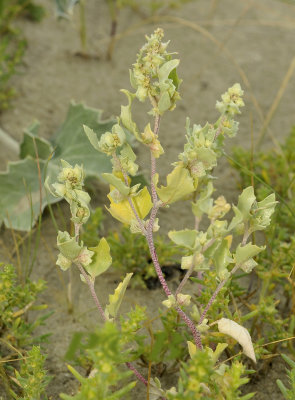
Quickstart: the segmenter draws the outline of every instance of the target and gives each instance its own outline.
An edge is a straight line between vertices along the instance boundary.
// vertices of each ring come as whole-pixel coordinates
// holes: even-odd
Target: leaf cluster
[[[284,397],[284,399],[288,400],[292,400],[294,398],[295,394],[295,362],[285,354],[282,354],[281,356],[291,369],[286,369],[287,374],[289,382],[289,388],[286,387],[283,382],[279,379],[276,380],[277,384],[281,391]]]
[[[0,5],[0,35],[1,39],[0,44],[0,63],[1,67],[0,74],[0,112],[9,107],[9,102],[15,94],[14,89],[10,87],[9,81],[14,74],[17,73],[17,67],[22,61],[26,46],[26,42],[20,30],[15,25],[15,21],[19,16],[27,17],[34,21],[40,21],[44,15],[44,8],[30,0],[1,0]]]
[[[19,370],[14,370],[15,376],[13,379],[14,383],[18,386],[18,391],[21,390],[21,395],[16,394],[13,390],[11,393],[14,399],[19,400],[32,400],[30,399],[39,400],[47,400],[48,398],[46,395],[46,389],[51,379],[51,377],[47,375],[47,372],[44,368],[44,364],[46,356],[42,355],[41,350],[39,346],[33,346],[31,350],[26,353],[26,357],[22,360],[21,359]]]
[[[25,349],[32,346],[35,343],[43,343],[49,335],[47,334],[37,337],[32,337],[33,332],[38,326],[43,325],[44,321],[49,317],[49,313],[36,317],[31,323],[28,319],[28,312],[31,310],[42,310],[46,309],[47,305],[35,305],[38,295],[45,289],[45,282],[40,280],[37,282],[33,282],[28,279],[25,284],[17,284],[17,276],[13,266],[1,264],[0,267],[0,354],[3,364],[0,371],[2,382],[7,393],[14,393],[11,387],[16,383],[16,389],[22,388],[26,400],[31,399],[29,393],[43,393],[42,387],[47,385],[47,378],[43,375],[42,368],[44,358],[40,353],[39,347],[34,347],[27,353]],[[29,357],[20,362],[20,366],[18,370],[12,368],[8,360],[16,360],[24,354]],[[9,380],[7,371],[13,371],[15,377]]]
[[[75,399],[76,400],[82,400],[94,398],[108,400],[113,400],[123,398],[127,398],[126,396],[131,389],[135,386],[136,382],[126,382],[126,379],[133,373],[122,370],[121,364],[128,360],[128,355],[123,351],[121,343],[121,335],[113,322],[108,322],[95,332],[82,335],[72,343],[68,352],[68,358],[72,358],[77,350],[86,352],[88,357],[91,361],[91,371],[88,377],[84,377],[77,372],[72,366],[67,366],[81,384],[79,392],[74,396],[69,396],[61,393],[60,397],[65,400]],[[120,383],[121,389],[112,389]]]
[[[45,282],[41,280],[37,282],[33,282],[29,280],[23,285],[17,284],[17,278],[14,267],[11,265],[2,265],[0,267],[0,332],[2,338],[21,348],[31,343],[32,343],[31,334],[36,327],[42,323],[43,318],[39,318],[32,322],[28,322],[25,317],[28,310],[31,309],[40,309],[40,306],[33,306],[37,299],[38,294],[44,290],[45,286]],[[41,309],[47,308],[42,305]]]
[[[113,172],[101,174],[110,186],[108,212],[124,225],[120,232],[124,243],[109,239],[117,249],[120,264],[126,263],[128,273],[109,298],[109,302],[104,311],[94,290],[95,279],[110,267],[112,260],[108,243],[103,237],[97,246],[88,249],[81,240],[79,233],[81,227],[88,219],[90,197],[83,188],[84,171],[81,165],[71,166],[67,161],[62,161],[62,170],[58,176],[58,183],[52,184],[55,194],[64,198],[69,204],[75,228],[75,235],[65,232],[58,232],[57,245],[60,251],[57,264],[64,270],[69,268],[73,262],[80,269],[82,282],[87,283],[99,312],[106,323],[98,335],[109,329],[104,352],[108,355],[108,342],[113,337],[116,356],[104,365],[102,350],[98,352],[100,360],[92,358],[95,363],[100,362],[98,370],[90,380],[82,377],[75,370],[71,370],[82,384],[77,399],[94,393],[97,397],[101,388],[105,388],[104,398],[108,398],[108,387],[100,383],[102,373],[111,374],[120,362],[127,361],[127,365],[142,382],[146,383],[152,399],[167,398],[250,399],[252,394],[241,397],[240,386],[249,381],[242,376],[249,373],[240,362],[235,362],[230,366],[226,362],[215,368],[218,359],[224,350],[233,356],[235,341],[241,345],[244,353],[255,363],[256,357],[250,334],[242,324],[241,306],[233,297],[244,292],[232,279],[239,269],[248,275],[257,265],[256,256],[266,248],[253,242],[253,234],[258,231],[264,231],[270,224],[276,204],[274,193],[258,201],[252,185],[241,192],[236,205],[230,205],[223,196],[215,197],[213,171],[223,151],[224,138],[236,136],[238,126],[235,117],[243,106],[243,91],[238,83],[229,88],[215,105],[220,115],[215,123],[207,123],[203,126],[186,124],[186,143],[164,185],[159,186],[159,176],[156,170],[156,161],[164,152],[159,139],[160,119],[169,111],[173,110],[179,97],[180,80],[177,75],[178,60],[167,50],[168,44],[163,42],[163,30],[158,28],[148,39],[138,53],[136,62],[130,71],[130,82],[134,92],[123,90],[129,103],[121,108],[121,113],[113,127],[98,137],[94,129],[84,126],[84,130],[90,142],[95,149],[111,158]],[[139,307],[125,319],[121,317],[121,331],[115,326],[115,319],[132,275],[130,261],[135,261],[137,270],[141,267],[141,259],[146,264],[150,257],[167,298],[161,303],[169,310],[161,311],[161,327],[151,325]],[[177,250],[181,248],[183,252],[181,267],[186,272],[177,289],[172,291],[165,280],[154,239],[154,234],[159,228],[157,214],[160,209],[188,199],[192,201],[192,210],[195,228],[169,231],[168,235]],[[151,157],[151,176],[150,187],[133,183],[131,177],[137,173],[136,155],[126,140],[126,130],[132,133],[137,141],[146,147]],[[151,378],[152,366],[171,363],[179,369],[180,359],[190,360],[181,367],[178,389],[162,390],[160,380]],[[131,106],[135,98],[141,102],[150,101],[152,108],[148,114],[154,118],[154,129],[149,122],[144,128],[134,121]],[[139,357],[149,366],[148,381],[124,358],[128,353],[133,357]],[[197,274],[196,288],[191,295],[183,290],[191,276]],[[150,346],[141,331],[145,327],[149,334]],[[228,343],[221,343],[222,335],[230,336]],[[229,220],[225,217],[231,208],[234,212]],[[184,342],[192,336],[194,341]],[[210,348],[217,344],[215,351]]]
[[[232,164],[239,172],[241,185],[247,185],[253,179],[258,200],[275,192],[279,201],[270,229],[264,232],[267,251],[260,253],[256,260],[258,264],[255,271],[261,283],[258,303],[249,305],[247,310],[255,317],[252,322],[252,332],[256,334],[260,340],[273,341],[294,335],[294,300],[292,295],[294,288],[293,268],[295,253],[294,231],[295,225],[295,172],[294,161],[295,129],[293,128],[284,143],[269,151],[263,151],[253,154],[249,151],[239,148],[235,148]],[[289,348],[293,352],[293,345],[289,342]],[[281,301],[282,296],[287,300]],[[282,346],[287,346],[283,342]]]

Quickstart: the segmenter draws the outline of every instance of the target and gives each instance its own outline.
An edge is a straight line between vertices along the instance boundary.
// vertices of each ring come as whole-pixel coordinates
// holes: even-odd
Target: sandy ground
[[[282,141],[295,123],[294,103],[295,81],[292,71],[295,54],[295,7],[285,2],[266,0],[197,0],[169,13],[170,18],[160,17],[156,22],[150,23],[129,10],[123,10],[119,19],[119,33],[126,33],[117,41],[111,63],[105,59],[110,21],[105,1],[88,0],[86,5],[88,46],[89,53],[100,58],[85,59],[74,55],[80,48],[78,31],[78,15],[76,11],[71,22],[56,20],[52,2],[42,0],[48,14],[41,23],[19,22],[28,41],[28,48],[19,74],[14,77],[12,82],[19,95],[12,101],[12,107],[0,115],[0,127],[19,142],[25,129],[35,118],[41,122],[41,135],[49,139],[64,119],[70,101],[82,102],[91,107],[103,109],[105,117],[119,114],[121,103],[126,104],[124,96],[118,91],[122,88],[130,88],[128,69],[134,61],[138,50],[144,42],[144,33],[150,33],[158,26],[164,27],[166,40],[171,40],[170,49],[178,52],[180,60],[179,75],[183,80],[181,87],[182,98],[174,112],[166,115],[161,124],[161,141],[167,153],[159,160],[158,171],[162,177],[169,172],[171,164],[183,148],[185,119],[188,115],[193,123],[214,122],[218,116],[215,107],[215,102],[225,90],[235,82],[240,82],[245,91],[245,107],[240,118],[240,130],[238,136],[227,145],[228,152],[233,145],[239,145],[249,148],[252,139],[256,145],[264,126],[266,132],[260,148],[273,146],[276,141]],[[55,376],[48,391],[54,400],[60,392],[72,393],[76,385],[62,358],[73,331],[93,326],[93,316],[87,310],[93,306],[87,292],[82,292],[78,278],[74,277],[73,291],[75,300],[74,315],[67,314],[65,296],[61,279],[54,266],[55,248],[55,232],[49,219],[46,215],[43,227],[43,238],[33,276],[46,278],[49,288],[43,299],[56,313],[50,318],[49,329],[53,333],[48,348],[48,368]],[[275,380],[285,368],[278,360],[271,370],[246,392],[256,390],[256,400],[282,398],[275,384]],[[191,216],[189,207],[176,205],[161,214],[160,224],[164,232],[174,227],[177,216],[177,229],[191,226]],[[219,177],[217,186],[231,203],[237,199],[236,176],[224,159],[214,174]],[[131,299],[148,304],[153,308],[155,293],[135,291],[125,302],[123,310],[127,310],[132,303]],[[114,287],[114,275],[106,274],[103,284],[98,283],[98,292],[103,300]],[[8,161],[17,159],[17,154],[0,145],[0,168],[4,170]],[[137,151],[143,172],[148,173],[148,159],[144,149],[139,147]],[[135,106],[135,118],[142,127],[146,121],[145,111]],[[96,204],[103,204],[106,187],[98,184]],[[133,394],[133,399],[146,398],[138,387]],[[280,87],[282,91],[280,101],[273,107]],[[7,233],[4,237],[7,245],[11,242]],[[156,290],[156,295],[161,302],[162,293]],[[53,254],[49,258],[48,247],[53,249]]]

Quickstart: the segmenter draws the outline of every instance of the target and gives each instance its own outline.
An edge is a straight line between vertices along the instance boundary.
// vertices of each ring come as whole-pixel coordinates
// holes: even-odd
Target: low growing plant
[[[30,310],[42,310],[46,309],[47,305],[35,305],[36,300],[39,293],[44,290],[45,284],[43,281],[33,282],[28,279],[26,283],[22,285],[17,283],[17,276],[13,266],[0,264],[0,348],[1,366],[0,370],[1,382],[0,387],[3,385],[7,395],[13,393],[14,382],[25,390],[34,390],[35,383],[33,384],[25,371],[30,370],[38,375],[39,371],[36,365],[32,362],[32,358],[41,362],[43,357],[37,347],[31,347],[35,344],[39,344],[45,341],[48,335],[44,335],[37,337],[32,337],[33,332],[38,326],[42,325],[49,315],[48,313],[42,316],[37,317],[31,323],[28,319],[28,314]],[[12,367],[16,365],[19,358],[23,359],[23,355],[30,357],[20,365],[18,371]],[[14,377],[10,374],[13,370]],[[28,347],[32,349],[27,352]],[[32,397],[25,397],[27,399]]]
[[[16,28],[14,22],[20,16],[24,16],[29,18],[34,21],[40,21],[44,14],[44,8],[29,0],[1,0],[0,5],[0,70],[0,112],[9,107],[10,101],[15,94],[15,90],[10,85],[10,79],[17,71],[17,66],[21,63],[24,53],[26,45],[26,42],[20,30]]]
[[[113,331],[116,351],[116,358],[112,355],[110,342],[106,341],[103,352],[109,357],[108,361],[101,361],[101,349],[97,351],[89,377],[82,379],[73,371],[81,382],[80,392],[72,398],[91,398],[92,393],[97,395],[99,389],[96,385],[102,380],[109,385],[101,396],[105,399],[121,398],[122,392],[113,392],[112,371],[125,365],[147,389],[147,399],[250,399],[254,394],[241,395],[240,386],[248,382],[246,366],[236,359],[231,363],[224,361],[223,354],[225,348],[229,355],[235,355],[234,345],[237,341],[243,347],[243,353],[255,363],[256,357],[250,334],[241,324],[243,320],[240,310],[230,305],[230,299],[241,290],[235,280],[235,274],[239,271],[247,275],[258,265],[254,259],[265,247],[252,244],[252,233],[267,229],[276,204],[274,193],[257,202],[252,185],[243,190],[239,197],[237,205],[229,205],[224,196],[214,197],[214,178],[212,174],[223,151],[224,137],[232,137],[237,133],[238,124],[234,119],[244,104],[242,98],[243,92],[239,84],[235,84],[224,93],[216,105],[220,115],[215,123],[203,126],[186,123],[186,141],[183,151],[173,165],[172,171],[166,178],[166,185],[160,185],[156,162],[164,152],[159,136],[160,121],[167,112],[174,109],[179,98],[179,86],[181,82],[177,75],[178,60],[167,49],[168,43],[163,42],[163,30],[157,29],[147,40],[130,72],[130,81],[134,91],[123,90],[129,103],[121,108],[121,113],[111,130],[104,133],[99,139],[91,128],[84,126],[85,132],[94,148],[110,157],[113,168],[112,173],[103,173],[103,177],[110,185],[108,210],[113,217],[129,228],[133,235],[141,235],[146,240],[155,270],[166,297],[159,310],[159,316],[146,316],[154,310],[144,310],[140,307],[116,320],[123,297],[132,275],[128,272],[109,299],[108,305],[103,307],[95,292],[95,280],[112,265],[109,243],[103,237],[95,247],[87,248],[80,238],[81,226],[88,221],[90,197],[83,187],[84,173],[82,166],[73,166],[63,160],[58,182],[49,187],[53,195],[63,197],[69,204],[75,229],[74,237],[67,232],[58,232],[57,243],[59,253],[57,263],[63,271],[69,269],[73,263],[77,266],[82,280],[88,287],[105,327],[101,328],[101,334],[108,329]],[[194,227],[182,230],[173,230],[168,233],[170,240],[184,251],[180,267],[186,272],[177,289],[172,292],[163,274],[154,240],[154,234],[159,228],[158,212],[186,200],[190,200],[194,217]],[[151,159],[150,178],[150,187],[131,184],[131,177],[137,173],[136,155],[126,140],[126,130],[130,131],[139,143],[146,147]],[[162,388],[159,378],[161,374],[151,368],[166,358],[177,361],[175,367],[179,374],[178,387]],[[149,122],[144,128],[133,120],[131,108],[135,98],[142,102],[150,101],[151,109],[148,114],[154,121],[153,128]],[[148,371],[146,375],[138,370],[138,357],[146,361]],[[164,328],[159,329],[151,319],[158,320],[160,315]],[[194,280],[196,285],[186,292],[189,280]],[[225,217],[232,207],[233,215],[228,221]],[[122,390],[128,391],[132,387],[126,383]]]
[[[295,254],[295,242],[294,238],[295,220],[295,170],[294,163],[295,129],[293,128],[285,142],[273,149],[253,154],[245,149],[236,148],[231,162],[239,172],[241,186],[247,185],[254,181],[258,200],[261,200],[274,191],[281,202],[273,216],[273,223],[270,229],[264,232],[267,251],[260,253],[257,257],[258,266],[253,272],[258,276],[260,284],[258,303],[249,305],[249,311],[257,314],[252,323],[251,333],[256,335],[260,342],[270,342],[293,337],[295,332],[294,262]],[[284,347],[288,346],[291,352],[295,355],[293,341],[283,343]],[[272,350],[276,351],[277,345],[273,344]],[[257,287],[252,285],[252,291]]]
[[[290,370],[286,369],[288,378],[289,380],[290,386],[289,390],[280,379],[277,379],[277,384],[286,400],[290,400],[294,399],[295,395],[295,362],[287,356],[284,354],[282,354],[282,357],[291,369]]]

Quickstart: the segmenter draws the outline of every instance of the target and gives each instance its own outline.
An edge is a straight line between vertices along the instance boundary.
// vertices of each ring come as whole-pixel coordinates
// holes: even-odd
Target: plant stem
[[[157,274],[164,291],[168,298],[172,293],[169,288],[162,272],[158,259],[156,251],[154,244],[152,230],[148,229],[146,236],[152,260]],[[176,307],[177,312],[186,324],[191,331],[196,345],[202,351],[202,346],[200,333],[197,329],[195,325],[191,320],[180,307]]]
[[[229,276],[219,283],[219,284],[213,294],[205,308],[201,316],[199,321],[199,325],[202,323],[209,309],[220,291],[224,286],[230,277],[239,269],[240,265],[241,264],[236,264],[232,271],[231,271]]]
[[[147,386],[148,382],[147,381],[138,371],[130,362],[127,362],[125,363],[128,368],[132,371],[133,371],[137,378],[143,383]]]
[[[80,263],[76,263],[77,266],[85,280],[88,286],[91,293],[91,295],[99,312],[101,316],[105,323],[107,320],[107,319],[103,309],[99,301],[95,292],[94,286],[93,282],[91,282],[88,275],[83,267]]]
[[[173,295],[169,288],[162,272],[158,259],[153,239],[153,233],[151,229],[148,229],[146,236],[150,252],[151,257],[157,274],[164,291],[167,296]]]
[[[94,286],[94,282],[89,279],[89,277],[81,263],[76,263],[77,266],[84,278],[90,290],[92,297],[97,308],[104,322],[108,320],[96,294]],[[130,362],[125,362],[125,365],[135,374],[137,378],[147,386],[148,382]],[[77,243],[79,240],[79,235],[80,225],[76,223],[75,224],[75,236]]]
[[[184,286],[194,270],[195,265],[195,261],[196,257],[198,254],[202,254],[214,243],[216,239],[215,238],[211,238],[206,245],[204,245],[200,253],[195,253],[192,260],[190,268],[189,268],[184,277],[180,283],[176,291],[176,295],[181,292]]]
[[[190,319],[180,307],[176,307],[177,312],[189,328],[191,330],[194,340],[195,343],[199,350],[203,350],[203,349],[200,332],[199,331],[196,327],[192,320]]]

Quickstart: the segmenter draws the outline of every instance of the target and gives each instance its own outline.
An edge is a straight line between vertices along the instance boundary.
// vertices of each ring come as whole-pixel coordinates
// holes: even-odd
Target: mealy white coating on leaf
[[[226,318],[223,318],[218,321],[218,328],[220,332],[228,335],[235,339],[242,346],[244,354],[254,361],[256,364],[256,359],[254,350],[251,337],[247,329],[243,327],[234,321]]]

